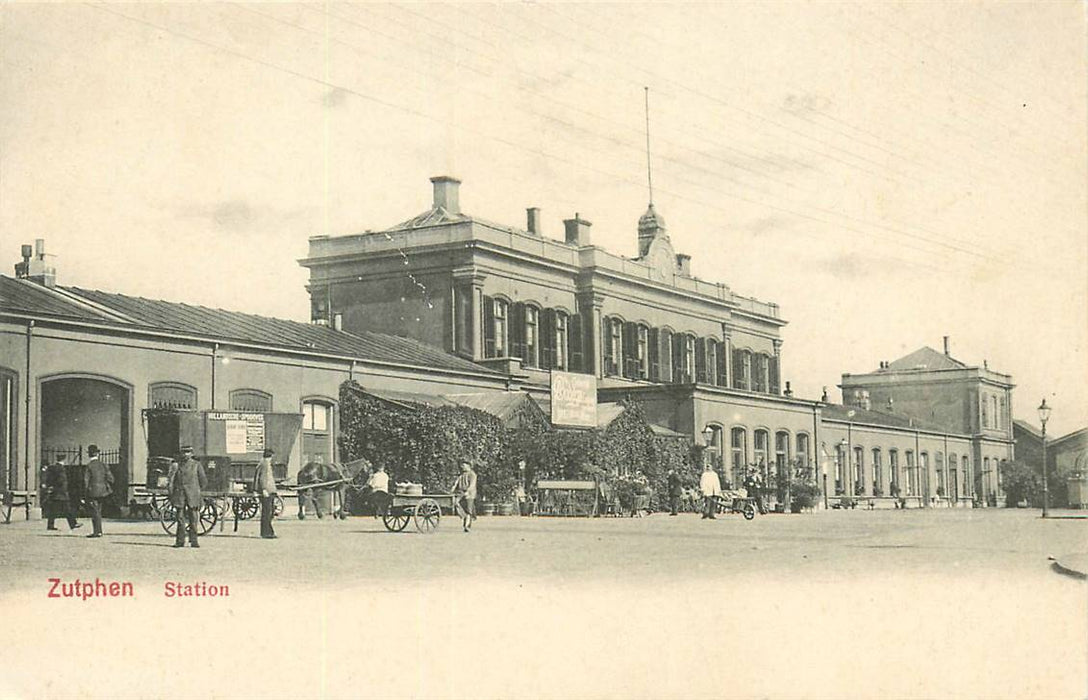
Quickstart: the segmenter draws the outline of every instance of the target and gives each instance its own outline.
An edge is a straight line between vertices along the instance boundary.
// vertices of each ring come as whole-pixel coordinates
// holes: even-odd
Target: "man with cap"
[[[263,457],[259,463],[256,472],[254,482],[254,491],[260,496],[261,518],[261,538],[272,539],[277,537],[274,531],[272,523],[275,505],[275,499],[277,494],[271,457],[275,454],[271,448],[266,448],[263,453]]]
[[[57,530],[55,523],[56,518],[61,517],[66,518],[70,529],[74,530],[82,525],[76,520],[78,509],[78,497],[73,493],[70,501],[67,472],[67,455],[63,453],[58,453],[54,463],[47,466],[43,483],[44,498],[43,503],[47,521],[47,530]]]
[[[461,473],[453,487],[453,499],[458,513],[462,519],[463,530],[468,533],[475,518],[476,483],[477,479],[476,474],[468,461],[461,461]]]
[[[99,459],[99,449],[96,445],[92,444],[87,447],[87,453],[90,459],[84,472],[84,483],[86,499],[91,510],[93,530],[87,537],[92,538],[98,538],[102,536],[102,502],[112,494],[113,475],[108,466]]]
[[[181,450],[180,462],[172,460],[168,474],[168,491],[171,502],[175,509],[176,525],[175,548],[184,547],[187,530],[191,547],[198,548],[198,527],[199,513],[203,504],[202,493],[207,483],[203,464],[193,458],[193,447],[183,446]]]

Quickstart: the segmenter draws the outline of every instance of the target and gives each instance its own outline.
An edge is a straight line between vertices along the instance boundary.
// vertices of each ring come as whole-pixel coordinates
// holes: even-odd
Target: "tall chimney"
[[[448,176],[439,176],[430,178],[433,185],[433,208],[440,208],[451,214],[460,214],[458,191],[461,180]]]
[[[575,218],[564,220],[565,230],[565,239],[567,243],[581,247],[590,245],[590,228],[592,224],[588,221],[581,219],[577,212],[574,217]]]
[[[534,235],[541,235],[540,226],[540,209],[537,207],[530,207],[526,209],[527,215],[527,231]]]
[[[29,260],[27,268],[27,276],[30,280],[51,288],[55,286],[56,270],[53,256],[45,253],[45,239],[36,239],[34,246],[34,256]]]
[[[950,354],[950,349],[949,336],[945,335],[943,338],[943,344],[944,354],[949,357]]]

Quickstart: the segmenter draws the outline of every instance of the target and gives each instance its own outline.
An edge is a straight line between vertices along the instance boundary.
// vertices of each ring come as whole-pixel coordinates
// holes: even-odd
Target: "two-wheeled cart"
[[[747,496],[745,492],[726,491],[722,495],[714,497],[718,512],[728,514],[739,514],[743,515],[744,519],[750,521],[754,519],[757,511],[756,504],[756,500]]]
[[[456,508],[453,494],[393,494],[387,510],[382,517],[385,527],[391,532],[402,532],[411,521],[419,533],[431,534],[438,528],[443,510],[452,511]]]

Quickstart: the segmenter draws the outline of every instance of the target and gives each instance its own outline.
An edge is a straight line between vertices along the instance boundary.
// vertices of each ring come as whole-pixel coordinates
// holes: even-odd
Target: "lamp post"
[[[1047,406],[1045,398],[1044,398],[1037,410],[1041,425],[1042,437],[1042,473],[1043,493],[1042,516],[1044,518],[1048,517],[1048,488],[1047,467],[1046,434],[1046,425],[1051,413],[1051,407]]]
[[[826,458],[821,461],[821,469],[823,481],[823,498],[825,511],[828,510],[828,504],[827,481],[828,476],[827,469],[827,460]]]

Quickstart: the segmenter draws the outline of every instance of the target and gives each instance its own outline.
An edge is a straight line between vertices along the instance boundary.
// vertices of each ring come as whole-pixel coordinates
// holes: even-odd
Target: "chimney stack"
[[[537,235],[542,235],[540,229],[540,209],[537,207],[530,207],[526,209],[527,215],[527,230],[530,234]]]
[[[950,349],[949,336],[945,335],[943,338],[943,349],[946,356],[950,356]]]
[[[461,180],[448,176],[438,176],[430,178],[433,185],[433,208],[437,209],[439,208],[443,209],[450,214],[460,214],[458,191]]]
[[[33,257],[26,259],[29,246],[23,246],[22,250],[26,266],[26,277],[32,281],[50,288],[55,286],[56,270],[53,260],[54,256],[46,254],[44,238],[35,240]]]
[[[592,224],[588,221],[582,219],[577,212],[574,217],[575,218],[564,220],[565,230],[565,239],[567,243],[581,247],[590,246],[590,228]]]

